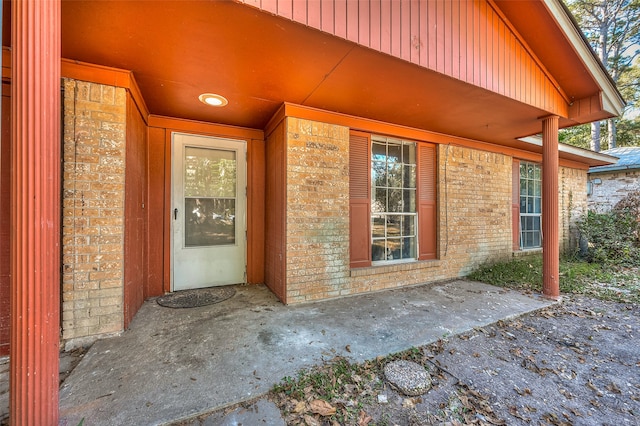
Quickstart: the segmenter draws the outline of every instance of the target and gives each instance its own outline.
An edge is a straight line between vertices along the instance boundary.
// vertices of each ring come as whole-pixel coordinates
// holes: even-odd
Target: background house
[[[615,164],[591,167],[588,173],[589,184],[588,205],[589,209],[597,211],[609,211],[612,207],[629,193],[635,191],[640,191],[640,147],[621,147],[603,151],[601,153],[619,158]]]

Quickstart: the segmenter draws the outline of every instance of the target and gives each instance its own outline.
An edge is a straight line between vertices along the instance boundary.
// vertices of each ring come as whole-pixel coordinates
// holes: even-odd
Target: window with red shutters
[[[417,143],[382,137],[372,137],[367,133],[351,131],[350,143],[350,264],[352,268],[370,266],[374,260],[375,264],[410,259],[428,260],[437,258],[437,156],[436,145],[422,142]],[[401,175],[402,184],[397,189],[393,170],[399,167],[404,170]],[[372,187],[376,188],[376,212],[372,207]],[[411,230],[417,228],[418,252],[415,251],[415,236]],[[377,144],[375,159],[372,155],[372,143]],[[415,179],[405,176],[408,170],[415,174]],[[386,200],[386,209],[381,208],[381,200]],[[381,167],[388,171],[382,179]],[[379,251],[383,244],[385,249],[381,258]],[[414,210],[406,210],[408,205],[415,205]],[[375,232],[372,228],[372,222],[377,220]],[[377,250],[375,259],[371,259],[373,250]],[[403,155],[396,155],[399,146]],[[392,203],[399,196],[402,202]],[[376,175],[376,181],[372,183],[372,175]],[[415,220],[417,227],[408,223]],[[382,228],[386,229],[384,235],[380,232]],[[402,209],[395,205],[402,205]],[[400,225],[395,227],[397,221]]]

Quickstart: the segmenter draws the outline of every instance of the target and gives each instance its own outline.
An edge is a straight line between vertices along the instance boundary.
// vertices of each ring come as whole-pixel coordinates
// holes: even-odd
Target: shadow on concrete
[[[219,304],[191,309],[173,309],[161,307],[153,300],[146,301],[123,336],[97,341],[62,385],[60,392],[60,424],[76,426],[84,417],[84,425],[160,424],[182,419],[252,399],[267,392],[285,376],[294,376],[297,371],[340,355],[354,361],[361,361],[431,343],[440,338],[548,306],[550,301],[474,282],[460,280],[439,284],[418,286],[301,305],[283,306],[265,286],[237,286],[235,296]]]

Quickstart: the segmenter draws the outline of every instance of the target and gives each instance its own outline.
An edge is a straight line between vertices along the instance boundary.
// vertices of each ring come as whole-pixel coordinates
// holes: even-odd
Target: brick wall
[[[286,254],[287,303],[294,303],[450,279],[466,275],[478,266],[488,261],[509,258],[513,255],[511,206],[512,200],[512,158],[506,155],[443,144],[438,146],[438,260],[413,262],[353,269],[349,269],[349,244],[348,165],[349,133],[347,128],[288,117],[286,141],[287,149],[287,227]],[[586,171],[560,167],[560,238],[564,247],[568,244],[573,227],[569,224],[583,212],[586,205]]]
[[[587,186],[587,175],[586,170],[574,169],[566,167],[560,167],[559,174],[559,214],[560,250],[565,252],[576,249],[578,245],[578,233],[575,223],[587,211],[587,198],[586,194]]]
[[[340,296],[349,283],[349,178],[348,169],[349,129],[345,127],[309,121],[290,117],[286,119],[287,125],[286,137],[287,141],[286,152],[287,169],[286,180],[287,193],[286,198],[287,219],[286,224],[286,254],[287,303],[291,303]]]
[[[63,254],[62,295],[62,319],[63,337],[69,347],[82,343],[83,339],[94,339],[98,336],[117,333],[123,330],[123,274],[125,155],[126,94],[124,89],[97,84],[64,79],[64,150],[62,250]]]
[[[348,166],[349,128],[291,118],[287,119],[287,272],[287,302],[293,303],[352,294],[446,279],[464,275],[480,264],[491,258],[508,258],[511,254],[511,158],[503,155],[444,145],[439,145],[439,260],[405,263],[349,270],[349,241]]]
[[[602,183],[597,185],[593,184],[593,192],[588,198],[588,208],[596,211],[603,212],[611,210],[612,207],[630,192],[640,190],[640,169],[628,170],[607,173],[590,174],[590,179],[600,178]]]

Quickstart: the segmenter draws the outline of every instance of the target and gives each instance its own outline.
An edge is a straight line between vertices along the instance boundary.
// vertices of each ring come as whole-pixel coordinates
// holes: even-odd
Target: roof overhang
[[[285,102],[516,148],[529,147],[519,139],[541,131],[540,117],[548,115],[546,111],[352,42],[246,5],[228,1],[62,1],[62,56],[67,59],[132,71],[150,114],[263,130],[270,119]],[[491,0],[502,10],[513,26],[576,104],[581,120],[561,116],[560,127],[574,125],[586,118],[598,119],[620,114],[623,104],[621,98],[577,31],[559,0],[534,0],[523,2]],[[198,96],[206,91],[221,94],[230,101],[225,108],[213,108],[198,102]],[[4,13],[4,46],[10,46],[10,13]]]
[[[560,157],[585,164],[591,167],[608,165],[617,163],[618,158],[613,156],[600,153],[566,144],[560,143],[558,149]],[[541,137],[537,136],[533,136],[529,137],[521,138],[520,141],[530,145],[530,151],[542,151],[543,142]]]

